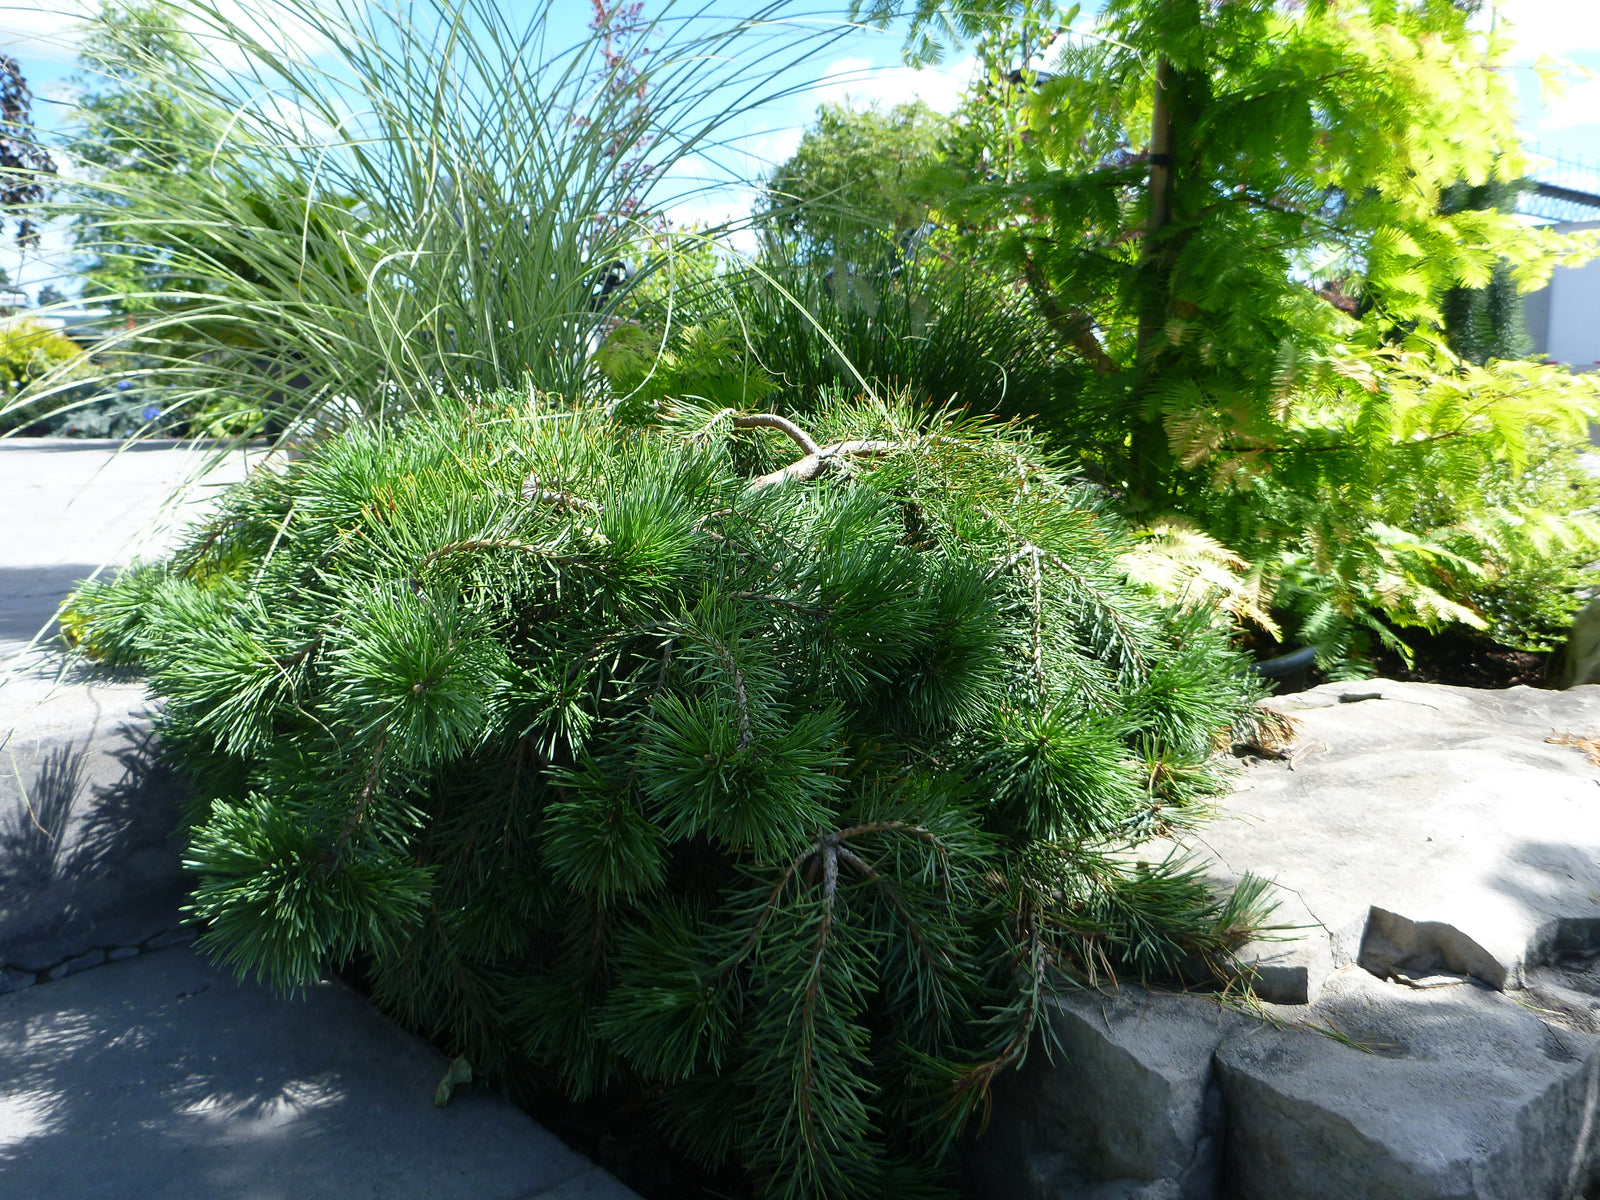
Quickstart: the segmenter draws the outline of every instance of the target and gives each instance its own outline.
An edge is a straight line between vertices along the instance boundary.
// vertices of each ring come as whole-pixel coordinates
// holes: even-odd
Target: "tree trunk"
[[[1136,381],[1130,398],[1135,407],[1131,436],[1131,498],[1139,507],[1152,501],[1156,481],[1171,463],[1162,411],[1151,399],[1150,390],[1156,374],[1153,361],[1158,353],[1167,313],[1167,281],[1172,257],[1162,235],[1171,222],[1174,176],[1172,100],[1172,64],[1165,54],[1157,62],[1149,155],[1148,208],[1142,250],[1144,283],[1136,346]]]

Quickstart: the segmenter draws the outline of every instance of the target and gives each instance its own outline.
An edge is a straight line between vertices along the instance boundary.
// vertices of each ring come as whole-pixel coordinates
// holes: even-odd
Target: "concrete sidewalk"
[[[223,453],[211,446],[155,440],[124,447],[120,442],[15,438],[0,440],[0,675],[26,644],[48,626],[59,603],[77,582],[107,565],[126,563],[141,555],[154,555],[171,545],[184,524],[201,516],[218,489],[242,478],[248,466],[265,456],[260,448]]]
[[[258,986],[239,985],[179,945],[0,997],[0,1195],[57,1200],[160,1198],[251,1200],[450,1200],[626,1200],[634,1194],[496,1096],[464,1089],[442,1110],[431,1099],[447,1064],[442,1055],[391,1025],[336,979],[287,1001]]]
[[[148,696],[137,682],[60,675],[60,658],[47,642],[25,651],[75,583],[98,568],[170,545],[176,523],[247,469],[241,455],[224,458],[180,506],[166,505],[174,487],[192,478],[205,455],[153,443],[119,454],[106,443],[0,440],[0,882],[0,1196],[71,1200],[183,1197],[192,1200],[628,1200],[635,1194],[551,1136],[517,1108],[489,1092],[465,1088],[442,1110],[431,1102],[447,1064],[440,1053],[390,1024],[349,988],[332,978],[291,999],[234,979],[195,957],[179,912],[185,887],[175,830],[181,797],[176,781],[150,762]]]

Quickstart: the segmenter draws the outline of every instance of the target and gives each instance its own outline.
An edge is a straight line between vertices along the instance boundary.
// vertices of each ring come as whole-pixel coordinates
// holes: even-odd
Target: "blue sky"
[[[1522,103],[1521,127],[1527,141],[1546,153],[1578,156],[1600,165],[1600,0],[1498,0],[1495,19],[1509,21],[1517,45],[1512,65]],[[971,61],[957,57],[943,67],[916,73],[899,64],[899,35],[858,28],[834,43],[806,68],[784,80],[797,91],[747,118],[733,133],[739,153],[720,166],[752,180],[790,154],[820,102],[847,98],[889,104],[918,96],[943,112],[952,108]],[[36,94],[36,119],[48,129],[69,109],[72,93],[69,78],[75,69],[77,0],[0,0],[0,51],[18,58]],[[42,254],[22,257],[8,245],[0,247],[0,266],[30,290],[62,270],[64,248],[59,235],[49,235]],[[720,220],[749,210],[750,192],[730,190],[697,198],[674,214],[681,220]],[[561,0],[551,8],[552,45],[576,41],[585,34],[591,11],[587,0]],[[1563,59],[1576,68],[1564,97],[1543,96],[1534,63],[1545,56]],[[842,26],[847,0],[815,0],[807,6],[817,27]],[[502,7],[516,24],[535,14],[539,4],[520,0]],[[723,12],[751,11],[738,0],[725,0]],[[698,164],[690,162],[679,173],[692,176]]]
[[[918,96],[944,112],[953,108],[971,60],[917,73],[899,65],[900,34],[850,26],[845,17],[848,0],[814,0],[794,6],[795,34],[842,35],[805,66],[773,81],[772,90],[792,89],[792,93],[741,119],[734,128],[720,131],[733,145],[714,166],[701,158],[681,162],[672,181],[678,189],[694,189],[702,178],[726,179],[730,174],[754,181],[791,154],[820,102],[839,100],[892,103]],[[78,0],[0,0],[0,52],[17,57],[35,95],[35,119],[42,128],[51,130],[69,113],[75,89],[77,26],[81,19]],[[46,281],[61,283],[66,246],[59,232],[47,230],[39,252],[23,255],[7,241],[0,242],[0,264],[15,283],[31,291]],[[747,215],[754,195],[752,188],[723,188],[716,195],[700,194],[674,207],[676,221],[711,223]],[[551,4],[546,45],[553,47],[572,45],[587,37],[592,13],[588,0],[557,0]],[[509,24],[520,27],[544,5],[521,0],[500,6]],[[738,17],[752,13],[756,6],[736,0],[722,0],[720,12]],[[314,58],[321,48],[313,37],[300,37],[301,49]],[[217,0],[243,10],[252,0]],[[664,1],[648,4],[647,15],[668,8]],[[689,12],[702,7],[702,0],[669,11]],[[298,40],[293,29],[286,31],[290,41]]]

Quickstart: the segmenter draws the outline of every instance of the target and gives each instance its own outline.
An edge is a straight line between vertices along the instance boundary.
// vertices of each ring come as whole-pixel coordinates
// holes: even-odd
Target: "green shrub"
[[[1079,372],[1053,351],[1047,330],[1019,296],[965,263],[925,248],[906,256],[884,254],[850,271],[793,256],[794,247],[773,241],[758,259],[709,270],[696,252],[705,239],[693,234],[673,243],[664,237],[640,248],[654,258],[652,280],[630,297],[626,313],[635,324],[622,329],[624,374],[602,354],[600,364],[622,393],[631,391],[653,355],[660,360],[645,396],[712,395],[706,387],[680,386],[679,362],[691,360],[680,329],[717,330],[720,341],[714,348],[722,374],[738,364],[740,380],[759,379],[769,403],[783,411],[808,413],[841,391],[854,395],[867,388],[906,396],[931,409],[953,404],[974,412],[1024,417],[1069,445],[1082,430],[1061,425],[1062,393],[1078,396]]]
[[[83,354],[80,348],[61,334],[29,318],[11,318],[0,322],[0,433],[23,429],[48,416],[56,406],[49,398],[37,399],[30,397],[29,391],[48,377],[57,377]]]
[[[1116,564],[1124,534],[1028,435],[1009,425],[916,417],[908,406],[834,405],[808,422],[826,455],[802,454],[808,434],[775,418],[680,406],[656,429],[625,428],[599,412],[503,399],[497,407],[442,409],[403,428],[356,427],[280,473],[258,472],[168,561],[79,592],[68,622],[94,655],[141,664],[164,705],[162,739],[195,788],[187,860],[200,877],[191,908],[205,951],[287,987],[363,955],[381,1007],[515,1090],[557,1084],[576,1097],[607,1090],[643,1097],[675,1145],[699,1160],[737,1163],[763,1196],[923,1195],[952,1136],[1029,1044],[1042,995],[1064,978],[1171,977],[1221,962],[1260,916],[1257,885],[1222,898],[1181,862],[1138,862],[1127,847],[1194,818],[1217,779],[1211,756],[1232,723],[1252,720],[1253,684],[1208,614],[1162,608]]]

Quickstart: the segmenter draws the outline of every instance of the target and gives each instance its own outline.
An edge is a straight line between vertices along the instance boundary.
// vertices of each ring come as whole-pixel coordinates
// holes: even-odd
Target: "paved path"
[[[47,1200],[216,1197],[231,1200],[451,1200],[624,1200],[634,1195],[495,1095],[466,1091],[441,1110],[430,1099],[447,1063],[436,1051],[393,1027],[344,985],[329,981],[290,1002],[254,986],[239,986],[180,946],[145,954],[0,997],[0,1195]]]
[[[247,468],[240,454],[221,460],[180,506],[165,505],[174,487],[193,479],[205,456],[153,443],[119,454],[107,443],[0,440],[0,1195],[55,1200],[162,1198],[197,1200],[636,1200],[631,1191],[566,1147],[519,1110],[488,1092],[465,1089],[443,1110],[431,1102],[447,1063],[436,1050],[392,1026],[336,978],[288,999],[219,972],[193,954],[178,914],[184,887],[174,830],[180,797],[174,781],[149,763],[147,697],[138,683],[59,676],[59,661],[44,640],[30,648],[74,583],[100,567],[169,545],[174,525]]]
[[[219,486],[241,479],[247,464],[262,457],[261,449],[222,453],[210,447],[154,440],[125,448],[118,442],[20,438],[0,440],[0,669],[49,625],[56,608],[75,582],[109,564],[124,563],[139,555],[159,552],[187,521],[199,516]]]

